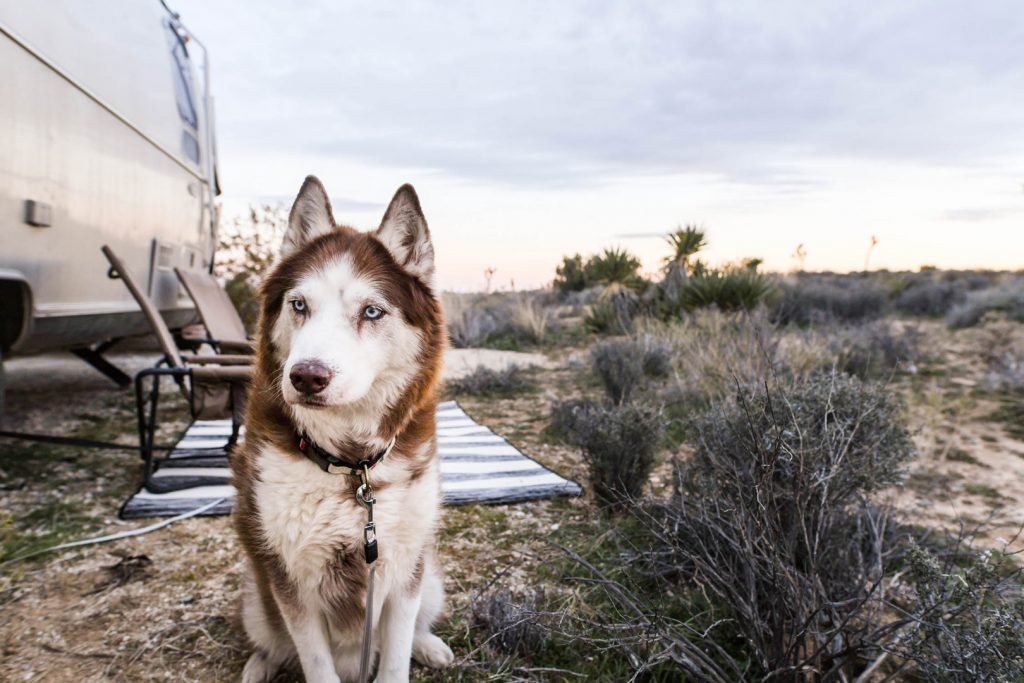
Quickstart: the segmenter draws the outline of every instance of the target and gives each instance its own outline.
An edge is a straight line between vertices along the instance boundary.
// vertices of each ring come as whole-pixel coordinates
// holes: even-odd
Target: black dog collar
[[[313,441],[306,434],[300,434],[298,442],[298,450],[323,471],[330,474],[358,475],[371,469],[384,460],[393,448],[397,437],[393,438],[383,450],[368,459],[361,460],[353,465],[346,464],[348,461],[343,460],[320,446]]]

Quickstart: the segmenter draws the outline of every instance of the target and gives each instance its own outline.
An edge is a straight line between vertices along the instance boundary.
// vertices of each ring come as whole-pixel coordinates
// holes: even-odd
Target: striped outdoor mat
[[[444,502],[450,506],[474,502],[507,503],[557,496],[576,496],[582,492],[577,483],[563,478],[522,453],[499,435],[472,420],[455,401],[438,405],[438,442]],[[225,449],[230,433],[230,420],[218,421],[197,421],[190,426],[169,457],[154,474],[149,487],[141,489],[126,501],[120,512],[122,518],[170,516],[193,510],[222,498],[223,502],[211,508],[204,514],[221,515],[230,513],[234,490],[231,484]]]

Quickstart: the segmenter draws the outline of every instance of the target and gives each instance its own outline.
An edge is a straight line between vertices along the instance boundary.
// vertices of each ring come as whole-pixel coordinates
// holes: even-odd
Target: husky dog
[[[282,664],[297,657],[308,683],[354,681],[358,677],[369,575],[363,544],[367,510],[356,500],[358,462],[371,487],[379,557],[375,565],[372,611],[378,682],[408,680],[411,657],[434,668],[451,664],[453,651],[429,630],[443,609],[443,587],[434,549],[441,502],[434,416],[445,335],[440,305],[432,289],[435,251],[415,190],[409,184],[398,189],[376,231],[366,233],[335,223],[324,186],[312,175],[305,180],[291,210],[280,259],[263,283],[257,354],[247,410],[245,444],[231,461],[237,494],[233,521],[248,560],[242,591],[242,623],[255,649],[244,669],[243,682],[268,681]]]

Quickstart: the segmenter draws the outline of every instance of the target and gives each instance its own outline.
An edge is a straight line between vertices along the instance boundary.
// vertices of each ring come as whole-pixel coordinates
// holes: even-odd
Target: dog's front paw
[[[278,667],[270,661],[266,653],[261,650],[257,650],[249,658],[244,668],[241,679],[242,683],[265,683],[271,680],[275,675]]]
[[[413,646],[413,656],[416,661],[426,666],[434,668],[444,668],[451,664],[455,658],[452,651],[440,638],[435,635],[429,633],[422,636],[417,636]]]

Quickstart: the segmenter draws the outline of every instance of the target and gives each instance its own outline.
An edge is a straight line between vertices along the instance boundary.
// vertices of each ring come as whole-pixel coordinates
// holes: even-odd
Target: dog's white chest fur
[[[280,556],[286,569],[304,597],[312,598],[327,566],[342,551],[363,554],[363,529],[367,520],[365,508],[358,504],[353,493],[354,483],[348,475],[325,474],[313,463],[281,452],[273,447],[267,447],[259,455],[259,481],[254,488],[266,544]],[[421,557],[425,540],[432,539],[437,520],[437,472],[433,468],[411,485],[389,485],[375,495],[374,517],[380,549],[380,571],[384,574],[384,585],[378,594],[384,598],[393,577],[410,575]],[[385,461],[371,472],[371,485],[375,474],[384,475],[391,465]]]
[[[351,483],[342,479],[343,475],[325,475],[312,463],[287,455],[269,446],[260,453],[260,475],[255,491],[266,543],[281,557],[289,574],[303,588],[315,588],[326,565],[340,548],[355,548],[365,523],[365,512],[350,495]]]

